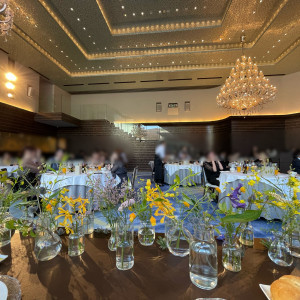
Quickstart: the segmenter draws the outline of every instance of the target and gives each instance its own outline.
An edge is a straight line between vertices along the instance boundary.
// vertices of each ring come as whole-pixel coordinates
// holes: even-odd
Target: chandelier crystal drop
[[[217,104],[221,107],[229,110],[234,114],[248,114],[261,108],[265,104],[273,100],[277,92],[276,87],[270,84],[269,79],[265,78],[263,72],[258,70],[257,64],[252,62],[252,59],[243,55],[241,59],[237,59],[235,67],[231,71],[230,76],[226,79],[225,83],[221,88],[219,95],[217,97]]]
[[[5,36],[7,37],[13,25],[14,12],[13,11],[9,6],[9,0],[0,0],[0,36]]]

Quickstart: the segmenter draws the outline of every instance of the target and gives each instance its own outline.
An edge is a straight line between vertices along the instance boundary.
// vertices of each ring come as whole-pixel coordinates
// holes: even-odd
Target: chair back
[[[149,161],[149,163],[148,163],[150,167],[152,172],[154,171],[154,161]]]
[[[135,182],[137,175],[138,171],[138,167],[139,166],[135,167],[133,171],[133,175],[131,181],[131,188],[134,189]]]

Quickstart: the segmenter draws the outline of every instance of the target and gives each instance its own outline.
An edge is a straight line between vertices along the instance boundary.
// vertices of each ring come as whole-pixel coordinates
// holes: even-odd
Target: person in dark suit
[[[292,162],[292,170],[294,171],[298,173],[296,174],[300,174],[300,150],[296,150],[298,151],[295,151],[294,156],[294,158]]]
[[[120,154],[116,151],[112,153],[111,158],[111,172],[114,178],[116,178],[117,175],[121,180],[121,183],[118,185],[121,186],[124,181],[126,182],[128,181],[128,177],[127,170]]]
[[[211,151],[207,154],[206,159],[207,160],[203,163],[203,167],[205,172],[206,178],[209,183],[213,185],[219,186],[220,184],[219,180],[218,179],[220,175],[220,171],[223,171],[224,169],[223,165],[222,164],[217,158],[214,152],[212,151]]]
[[[164,184],[164,162],[166,155],[166,145],[164,141],[161,141],[156,147],[155,151],[154,164],[154,182],[161,186]]]

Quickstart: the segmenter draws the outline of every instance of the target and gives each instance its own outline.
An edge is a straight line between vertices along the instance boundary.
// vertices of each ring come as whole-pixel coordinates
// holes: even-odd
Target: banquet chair
[[[135,167],[133,171],[133,173],[131,181],[131,188],[134,189],[134,187],[138,171],[138,167]]]
[[[202,178],[201,181],[204,187],[208,187],[210,189],[214,192],[215,190],[218,186],[211,184],[208,182],[206,176],[204,168],[203,171],[201,173]],[[218,202],[218,196],[216,200],[215,202]]]
[[[148,165],[150,166],[151,170],[152,181],[153,179],[154,181],[154,173],[155,175],[154,170],[154,161],[149,161]]]

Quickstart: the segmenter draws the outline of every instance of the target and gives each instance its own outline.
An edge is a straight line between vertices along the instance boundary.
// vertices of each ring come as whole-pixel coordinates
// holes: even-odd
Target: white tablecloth
[[[174,180],[177,174],[179,176],[180,180],[182,180],[189,175],[191,174],[189,173],[198,174],[188,179],[188,182],[192,183],[193,180],[196,184],[201,184],[201,176],[202,168],[200,165],[190,164],[186,165],[172,164],[165,164],[164,167],[165,168],[164,181],[169,184],[174,184]],[[182,182],[183,185],[187,184],[187,180],[183,181],[185,182]]]
[[[113,178],[111,172],[107,171],[107,172],[96,173],[92,174],[85,174],[75,175],[75,173],[68,173],[64,175],[59,175],[55,174],[47,173],[42,174],[41,179],[41,187],[45,187],[47,190],[51,190],[53,192],[61,188],[66,188],[70,190],[66,193],[69,197],[78,198],[79,196],[83,198],[87,197],[87,192],[91,185],[91,182],[97,180],[103,188],[107,183],[107,182]],[[118,175],[115,179],[115,185],[118,185],[121,181]]]
[[[12,166],[0,166],[0,170],[5,169],[7,169],[7,175],[10,176],[13,174],[17,173],[13,171],[16,171],[19,167],[18,165],[14,165]]]
[[[291,194],[291,189],[287,185],[289,174],[267,175],[263,176],[259,175],[260,179],[259,183],[252,186],[248,185],[248,183],[251,179],[255,180],[254,175],[250,173],[248,174],[240,173],[236,172],[222,171],[219,178],[220,184],[220,188],[222,192],[218,199],[220,199],[232,192],[232,188],[236,188],[240,182],[246,187],[246,193],[241,195],[241,196],[246,202],[252,194],[252,190],[253,188],[263,193],[263,192],[267,190],[271,190],[275,189],[274,184],[279,187],[283,191],[277,190],[276,192],[280,194],[286,194],[288,199]],[[283,212],[281,209],[273,207],[268,205],[265,212],[263,212],[262,217],[269,219],[282,219]],[[228,204],[230,203],[230,199],[228,197],[223,200]],[[254,205],[252,208],[255,209]]]

